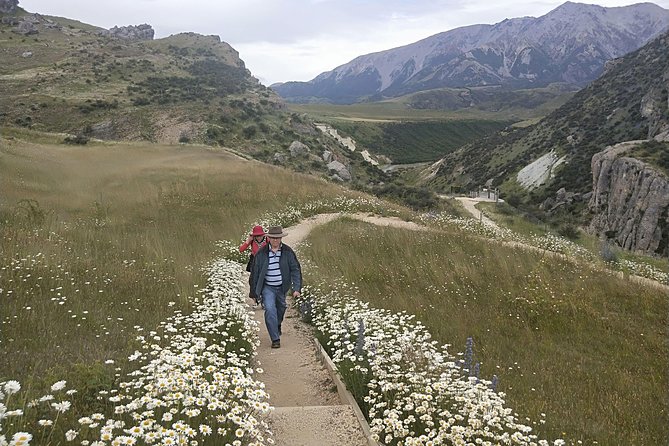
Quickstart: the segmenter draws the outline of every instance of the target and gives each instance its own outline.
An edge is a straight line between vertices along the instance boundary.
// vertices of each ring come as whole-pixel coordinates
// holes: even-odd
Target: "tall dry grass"
[[[647,288],[583,264],[465,236],[460,232],[416,232],[376,227],[355,221],[341,220],[315,230],[302,252],[308,282],[323,282],[344,288],[348,293],[358,289],[360,298],[380,307],[415,314],[430,330],[439,344],[450,343],[452,353],[464,351],[466,338],[472,336],[475,343],[475,360],[481,362],[481,374],[489,380],[494,374],[500,378],[499,389],[507,393],[507,401],[521,416],[530,418],[542,438],[565,438],[574,444],[629,445],[665,444],[669,438],[668,386],[667,307],[669,296],[655,288]]]
[[[343,189],[303,175],[244,160],[226,152],[205,147],[134,144],[95,144],[79,147],[29,142],[19,138],[0,141],[0,303],[0,380],[17,379],[34,395],[58,380],[67,380],[71,387],[80,389],[73,402],[84,413],[101,409],[94,392],[111,387],[135,347],[135,336],[148,333],[176,311],[189,312],[189,297],[194,297],[205,282],[201,268],[215,256],[217,239],[239,240],[259,215],[296,203],[341,195]]]

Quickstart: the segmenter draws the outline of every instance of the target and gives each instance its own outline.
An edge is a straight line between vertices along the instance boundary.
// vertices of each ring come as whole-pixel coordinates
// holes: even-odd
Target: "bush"
[[[250,125],[252,126],[248,126],[243,129],[243,134],[245,138],[249,139],[256,135],[257,131],[257,127],[254,125]]]
[[[575,240],[579,238],[579,233],[578,229],[574,224],[570,223],[563,223],[558,230],[558,234],[562,236],[571,240]]]
[[[606,262],[611,263],[616,263],[618,260],[617,254],[615,252],[612,248],[611,243],[607,240],[602,241],[600,249],[600,255],[602,259]]]
[[[89,141],[90,139],[86,136],[82,134],[78,134],[75,136],[70,135],[66,137],[65,136],[64,143],[72,145],[86,145]]]

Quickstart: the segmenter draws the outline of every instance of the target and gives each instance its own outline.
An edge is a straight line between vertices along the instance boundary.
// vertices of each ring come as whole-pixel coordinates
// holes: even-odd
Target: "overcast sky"
[[[265,85],[292,80],[307,81],[322,73],[348,62],[357,56],[409,44],[437,33],[472,24],[493,24],[508,18],[543,15],[565,2],[548,0],[529,1],[524,0],[297,0],[25,0],[20,0],[19,5],[28,11],[70,18],[105,28],[146,23],[152,25],[158,38],[189,31],[207,35],[215,34],[235,48],[248,69]],[[620,0],[601,0],[585,2],[609,7],[629,5],[640,2]],[[669,0],[654,0],[655,4],[669,9]]]

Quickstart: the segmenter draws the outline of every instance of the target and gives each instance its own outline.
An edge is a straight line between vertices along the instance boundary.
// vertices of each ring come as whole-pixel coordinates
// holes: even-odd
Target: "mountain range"
[[[496,85],[512,89],[540,87],[555,83],[564,83],[583,87],[601,74],[607,61],[639,48],[669,28],[669,11],[651,3],[643,3],[622,7],[605,8],[600,6],[567,2],[539,18],[525,17],[508,19],[494,25],[480,24],[462,27],[435,35],[408,45],[358,57],[307,82],[287,82],[270,86],[285,99],[295,103],[326,102],[344,104],[395,97],[414,92],[446,87],[470,87]]]

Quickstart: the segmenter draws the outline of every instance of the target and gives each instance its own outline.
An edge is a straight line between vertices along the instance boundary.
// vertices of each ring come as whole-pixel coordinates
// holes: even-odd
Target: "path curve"
[[[496,223],[486,216],[479,210],[475,207],[477,203],[488,200],[483,200],[470,198],[466,197],[455,197],[472,216],[486,225],[494,228],[499,230],[499,227]]]

